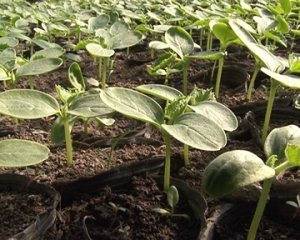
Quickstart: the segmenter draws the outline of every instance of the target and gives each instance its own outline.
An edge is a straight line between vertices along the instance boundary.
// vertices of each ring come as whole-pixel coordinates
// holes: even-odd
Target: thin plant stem
[[[213,79],[216,66],[217,62],[218,61],[214,61],[214,62],[211,74],[211,82],[213,82]]]
[[[187,59],[183,69],[183,94],[186,95],[187,95],[188,89],[187,90],[188,84],[188,74],[189,62]]]
[[[32,89],[33,91],[34,87],[34,82],[31,76],[29,76],[29,83],[30,89]]]
[[[257,205],[254,216],[252,220],[250,228],[247,236],[247,240],[255,240],[257,231],[262,217],[264,212],[265,207],[268,199],[270,190],[272,185],[273,179],[272,177],[271,179],[264,180],[263,187],[263,188]]]
[[[266,110],[264,122],[262,132],[262,143],[264,143],[268,133],[269,126],[271,115],[272,110],[274,102],[277,89],[279,84],[275,81],[276,80],[271,79],[271,85],[268,100],[267,108]]]
[[[247,100],[250,101],[251,101],[252,93],[254,89],[254,86],[257,75],[260,69],[260,67],[257,63],[255,66],[255,69],[251,78],[249,86],[247,92]]]
[[[183,150],[183,154],[185,165],[185,166],[189,166],[190,165],[189,152],[189,146],[185,144],[184,145]]]
[[[85,120],[84,123],[84,133],[88,134],[89,130],[88,127],[89,125],[88,120]]]
[[[68,165],[72,165],[73,163],[73,154],[72,139],[70,129],[69,121],[67,117],[65,117],[64,122],[65,141],[66,143],[66,151],[67,161]]]
[[[222,57],[219,59],[218,68],[217,77],[215,85],[215,95],[217,99],[219,98],[220,86],[222,74],[224,62],[224,57]]]
[[[101,81],[101,85],[102,89],[105,89],[106,87],[107,71],[108,63],[108,58],[104,58],[103,60],[102,67],[102,72]]]
[[[171,158],[171,142],[170,135],[168,133],[164,132],[163,135],[164,142],[166,147],[165,154],[165,158],[164,175],[164,191],[168,191],[168,190],[170,186],[170,176]]]
[[[258,228],[262,217],[264,212],[265,207],[269,197],[269,193],[274,179],[276,178],[274,176],[273,178],[265,180],[263,184],[263,188],[258,202],[257,205],[254,216],[252,220],[250,228],[248,233],[247,240],[255,240]],[[290,167],[290,165],[288,161],[286,161],[279,165],[275,168],[275,174],[277,175],[282,172],[286,170]]]
[[[210,42],[211,34],[209,31],[208,33],[206,45],[206,50],[209,51],[210,49]]]

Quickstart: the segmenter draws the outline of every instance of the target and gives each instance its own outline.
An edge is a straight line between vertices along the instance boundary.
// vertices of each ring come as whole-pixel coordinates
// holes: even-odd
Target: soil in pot
[[[175,210],[175,213],[188,215],[192,218],[176,217],[165,216],[154,211],[154,208],[169,209],[167,202],[166,196],[153,179],[149,178],[134,177],[132,181],[126,188],[115,190],[108,188],[104,191],[94,195],[83,195],[76,197],[71,205],[64,208],[61,213],[62,223],[58,223],[60,235],[58,239],[65,240],[70,239],[74,240],[85,239],[88,232],[91,239],[112,240],[130,240],[134,239],[153,240],[183,240],[187,239],[192,240],[196,238],[199,231],[200,223],[193,220],[192,213],[185,201],[181,199]]]

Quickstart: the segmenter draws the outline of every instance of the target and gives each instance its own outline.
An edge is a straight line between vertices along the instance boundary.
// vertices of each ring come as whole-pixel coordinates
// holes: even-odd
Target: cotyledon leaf
[[[23,167],[33,165],[40,163],[45,160],[49,157],[50,150],[45,146],[38,143],[26,140],[13,139],[4,140],[0,141],[0,167]]]
[[[16,72],[16,76],[20,77],[21,76],[32,76],[47,73],[52,71],[58,68],[62,65],[63,61],[62,59],[58,58],[41,58],[43,59],[39,59],[31,61],[25,64],[18,68]]]
[[[193,111],[206,117],[210,119],[220,126],[223,129],[227,131],[231,131],[235,130],[238,126],[238,122],[236,117],[232,111],[221,103],[210,101],[204,101],[199,104],[195,106],[189,106]]]
[[[180,97],[184,96],[181,92],[176,89],[165,85],[159,84],[144,84],[146,85],[141,85],[135,88],[137,90],[146,94],[148,94],[159,98],[168,101],[173,101]]]
[[[268,75],[269,76],[273,79],[279,82],[284,86],[294,89],[300,89],[300,77],[296,75],[282,74],[277,73],[269,70],[270,69],[265,68],[261,68],[261,71]]]
[[[238,189],[257,182],[274,177],[275,175],[275,170],[272,168],[265,165],[263,161],[256,155],[248,151],[242,150],[234,150],[222,154],[213,160],[206,168],[204,173],[203,182],[203,187],[206,193],[213,197],[221,197],[231,193]]]
[[[30,59],[33,60],[44,58],[57,58],[61,57],[64,53],[64,49],[62,48],[46,48],[48,49],[43,49],[34,53],[31,57]]]
[[[159,126],[163,123],[164,119],[164,113],[160,105],[151,98],[146,95],[130,89],[119,87],[111,87],[101,91],[100,95],[103,102],[108,106],[116,111],[121,113],[129,117],[154,124],[154,125]]]
[[[114,55],[115,51],[111,49],[107,49],[103,48],[100,44],[92,43],[88,43],[86,46],[87,51],[92,55],[98,57],[112,57],[110,56]]]
[[[91,94],[87,95],[84,95],[79,97],[74,100],[73,101],[70,106],[68,111],[70,114],[86,118],[90,118],[95,117],[102,116],[110,114],[114,112],[114,110],[109,107],[105,104],[103,102],[101,99],[99,94]]]
[[[211,120],[199,114],[195,113],[185,113],[180,116],[176,119],[172,125],[163,124],[161,127],[173,137],[179,141],[189,146],[193,147],[197,149],[209,151],[215,151],[219,150],[226,145],[227,141],[225,133],[221,128],[221,127]]]
[[[6,115],[22,119],[36,119],[45,117],[50,116],[56,114],[60,111],[59,105],[55,98],[50,95],[36,90],[22,89],[13,89],[15,90],[10,90],[0,93],[0,113]]]

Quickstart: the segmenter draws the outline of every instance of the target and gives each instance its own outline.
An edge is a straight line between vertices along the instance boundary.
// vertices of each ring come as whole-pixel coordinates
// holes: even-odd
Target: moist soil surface
[[[164,148],[160,133],[156,130],[139,122],[115,114],[116,123],[111,126],[100,126],[95,123],[89,125],[88,132],[84,132],[84,128],[82,122],[77,122],[72,133],[74,144],[74,166],[67,166],[65,159],[65,146],[56,146],[51,143],[51,126],[54,121],[55,117],[31,121],[18,121],[4,116],[0,117],[0,139],[16,138],[33,140],[47,145],[51,151],[50,158],[39,165],[22,169],[0,169],[2,173],[12,172],[29,176],[34,179],[42,182],[51,183],[58,181],[68,181],[83,177],[89,177],[118,166],[145,159],[152,156],[164,154]],[[61,221],[64,225],[58,229],[61,239],[75,239],[74,236],[82,236],[82,222],[84,217],[91,215],[97,220],[87,219],[87,227],[93,239],[195,239],[193,235],[188,238],[184,237],[186,233],[184,229],[190,225],[183,219],[177,219],[162,217],[150,210],[156,205],[166,208],[164,194],[160,192],[150,178],[143,181],[134,180],[130,189],[126,189],[122,192],[107,191],[98,196],[81,196],[73,205],[61,210]],[[230,133],[227,146],[219,152],[208,152],[191,149],[191,165],[187,168],[182,167],[173,171],[172,175],[185,180],[191,186],[199,191],[201,186],[201,179],[205,166],[217,156],[226,151],[236,149],[243,149],[251,151],[263,158],[263,149],[252,135],[252,130],[244,131],[243,125],[234,133]],[[225,60],[225,69],[222,81],[221,97],[219,101],[231,108],[247,104],[245,97],[245,82],[248,81],[254,68],[253,61],[248,55],[242,54],[243,50],[231,50],[237,52]],[[133,88],[141,84],[158,83],[164,83],[164,78],[150,76],[147,72],[147,65],[151,65],[152,61],[148,52],[138,51],[133,50],[128,56],[121,51],[116,54],[115,69],[108,82],[109,86],[120,86]],[[202,88],[212,87],[211,75],[213,63],[199,61],[191,63],[189,74],[189,90],[196,86]],[[70,62],[54,73],[48,74],[35,78],[36,89],[55,95],[54,88],[56,83],[68,88],[67,71]],[[266,90],[269,84],[267,77],[263,74],[259,74],[255,91],[252,98],[252,103],[261,102],[267,98]],[[88,77],[96,77],[96,69],[93,62],[89,56],[82,54],[82,72]],[[299,118],[292,118],[288,120],[284,119],[273,119],[271,128],[293,124],[299,125]],[[300,181],[300,170],[296,169],[285,174],[281,181]],[[169,85],[181,89],[181,74],[176,74],[170,77]],[[109,202],[129,209],[129,213],[120,211],[116,215]],[[281,88],[277,95],[281,97],[294,97],[294,93]],[[175,154],[181,152],[182,146],[175,141],[172,149]],[[261,125],[262,115],[253,122],[259,130]],[[25,78],[17,87],[22,88],[29,88]],[[178,166],[182,165],[182,159],[173,159],[172,162],[179,162]],[[244,114],[238,116],[240,121],[244,118]],[[100,209],[95,209],[99,203]],[[184,210],[183,205],[178,208]],[[275,225],[274,230],[280,227]],[[75,234],[71,238],[69,234]],[[238,78],[232,76],[243,76]]]

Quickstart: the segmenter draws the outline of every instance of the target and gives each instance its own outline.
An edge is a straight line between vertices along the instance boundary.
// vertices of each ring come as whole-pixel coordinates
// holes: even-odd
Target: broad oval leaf
[[[204,101],[199,104],[195,106],[189,106],[193,111],[206,117],[210,119],[220,126],[223,130],[230,131],[231,131],[235,130],[238,126],[238,121],[236,117],[232,111],[221,103],[210,101]]]
[[[110,49],[106,49],[101,46],[101,45],[94,43],[88,43],[86,46],[87,51],[92,55],[98,57],[112,57],[110,56],[114,55],[115,51]]]
[[[217,60],[223,57],[224,57],[225,53],[224,52],[212,51],[205,51],[201,52],[196,52],[195,54],[187,56],[189,57],[187,58],[193,59],[210,60]]]
[[[161,50],[168,49],[169,47],[169,45],[161,41],[151,41],[149,44],[149,48],[158,49],[156,50]]]
[[[12,37],[0,37],[0,49],[4,49],[9,47],[12,48],[17,46],[19,42],[16,38]]]
[[[12,139],[4,140],[0,141],[0,167],[24,167],[38,164],[46,160],[49,156],[50,150],[45,146],[38,143],[26,140]]]
[[[102,14],[102,15],[95,17],[90,18],[88,21],[88,29],[92,32],[93,32],[100,28],[105,28],[109,22],[110,21],[110,17],[107,15],[106,14]]]
[[[265,73],[265,74],[269,76],[273,79],[279,82],[284,86],[294,89],[300,89],[300,77],[295,75],[281,74],[268,70],[270,69],[265,68],[261,68],[261,71]]]
[[[275,176],[275,170],[265,165],[263,161],[256,155],[248,151],[242,150],[234,150],[222,154],[213,160],[206,168],[204,173],[203,182],[203,187],[206,193],[213,197],[221,197],[231,193],[238,189],[263,180],[271,178]]]
[[[24,89],[13,89],[15,90],[10,90],[0,93],[0,113],[6,115],[22,119],[36,119],[45,117],[50,116],[56,114],[60,111],[59,105],[55,98],[50,95],[36,90]]]
[[[192,37],[183,28],[179,27],[171,27],[166,31],[165,36],[165,40],[171,49],[175,52],[182,58],[189,55],[193,52],[194,48],[194,43]]]
[[[213,21],[213,24],[210,23],[211,26],[210,26],[213,33],[219,40],[221,42],[221,46],[224,48],[226,48],[229,44],[237,39],[237,37],[233,30],[225,23],[221,22],[216,22],[215,24],[215,20],[211,20]]]
[[[164,113],[160,105],[151,98],[143,94],[133,90],[119,87],[111,87],[101,91],[100,96],[104,103],[114,110],[123,114],[129,117],[154,124],[154,125],[159,126],[163,123],[164,119]]]
[[[73,115],[82,117],[87,118],[91,118],[105,115],[110,114],[114,112],[114,110],[110,108],[105,104],[103,102],[101,99],[99,94],[90,94],[86,95],[83,95],[76,98],[71,102],[68,112]]]
[[[221,127],[211,120],[199,114],[195,113],[185,113],[180,116],[176,119],[172,125],[163,124],[162,127],[166,132],[179,141],[189,146],[193,147],[197,149],[209,151],[215,151],[219,150],[225,146],[227,141],[225,133],[221,128]]]
[[[128,31],[120,33],[116,35],[115,35],[110,39],[111,43],[110,43],[112,48],[115,49],[122,49],[130,47],[135,45],[139,43],[142,39],[142,34],[138,32],[133,32],[135,31],[128,30]]]
[[[154,96],[167,101],[173,101],[180,97],[184,96],[181,92],[176,89],[165,85],[157,84],[147,84],[145,85],[141,85],[135,88],[137,89],[137,90],[146,94]]]
[[[62,47],[58,44],[49,42],[45,40],[41,39],[32,39],[32,42],[40,47],[44,49],[51,48],[60,48]]]
[[[273,129],[266,138],[264,146],[264,150],[267,157],[268,158],[273,155],[276,155],[280,161],[284,160],[285,154],[285,150],[289,142],[295,139],[300,138],[300,129],[298,126],[294,125],[289,125],[282,127]]]
[[[18,68],[16,72],[16,76],[20,77],[21,76],[32,76],[36,75],[43,74],[47,73],[59,68],[62,65],[63,61],[62,59],[58,58],[41,58],[43,59],[39,59],[31,61],[25,64]]]
[[[11,71],[15,68],[17,56],[16,58],[16,52],[15,50],[11,48],[8,48],[4,50],[0,53],[0,65],[2,65],[7,71]]]
[[[78,63],[75,62],[71,64],[68,70],[68,74],[69,80],[72,86],[79,91],[83,91],[85,88],[85,81],[83,76],[82,73],[81,69]]]
[[[48,48],[36,52],[31,56],[31,60],[34,60],[44,58],[57,58],[61,57],[64,53],[64,49],[62,48]]]

